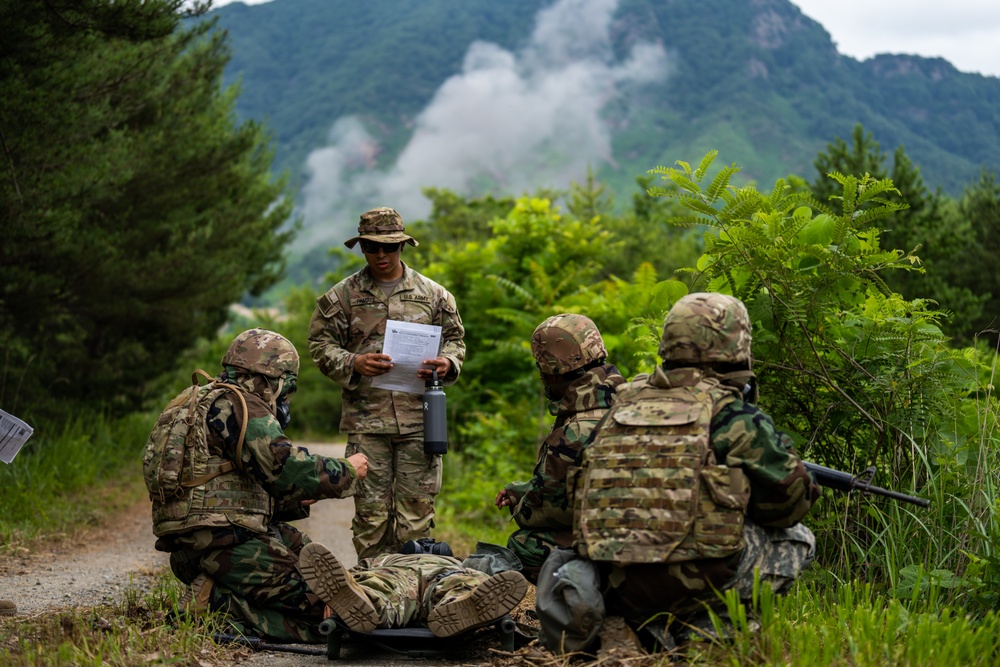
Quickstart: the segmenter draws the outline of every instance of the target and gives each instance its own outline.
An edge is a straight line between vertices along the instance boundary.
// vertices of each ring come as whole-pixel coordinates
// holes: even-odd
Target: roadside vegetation
[[[504,482],[528,478],[550,419],[530,353],[530,334],[538,323],[557,312],[587,313],[603,332],[611,360],[627,378],[654,368],[663,316],[677,298],[691,291],[724,291],[743,299],[751,313],[761,406],[791,435],[804,459],[855,473],[875,465],[877,485],[931,499],[927,509],[827,490],[806,520],[819,539],[816,563],[787,597],[776,599],[763,589],[751,611],[731,603],[732,639],[697,643],[684,654],[689,664],[932,665],[997,663],[1000,602],[1000,452],[996,390],[1000,277],[995,270],[996,240],[1000,235],[1000,187],[989,169],[955,199],[929,190],[901,147],[889,162],[872,136],[858,126],[849,143],[838,138],[817,157],[815,181],[794,174],[765,189],[733,185],[739,166],[717,164],[714,151],[697,163],[652,168],[625,203],[591,176],[568,191],[467,199],[446,190],[427,189],[433,213],[406,228],[422,243],[402,259],[454,292],[467,330],[468,357],[458,384],[447,389],[450,443],[436,534],[462,553],[480,540],[502,544],[513,527],[492,501]],[[0,180],[4,242],[0,250],[0,332],[6,344],[0,372],[0,404],[35,426],[35,434],[12,465],[0,466],[0,558],[91,526],[141,497],[140,453],[159,410],[201,367],[213,375],[233,334],[255,325],[286,334],[304,356],[290,434],[297,441],[337,436],[340,392],[309,362],[305,335],[318,289],[359,268],[358,256],[332,249],[328,274],[283,292],[278,308],[235,316],[227,307],[241,295],[261,295],[281,278],[279,252],[289,241],[290,195],[269,174],[268,140],[259,126],[232,123],[233,91],[219,91],[225,44],[198,28],[176,33],[181,2],[114,2],[120,12],[72,11],[28,31],[45,9],[30,1],[9,17],[20,39],[48,44],[29,95],[20,83],[0,73],[0,110],[9,115],[14,104],[50,110],[47,129],[23,133],[7,154],[18,178]],[[241,649],[215,646],[218,618],[194,623],[169,619],[181,590],[166,572],[151,589],[135,586],[115,605],[0,619],[0,663],[19,665],[229,664]],[[81,98],[122,84],[109,107],[90,106],[77,135],[61,135]],[[567,664],[571,661],[518,655],[496,658],[510,664]],[[668,664],[678,656],[658,655],[641,664]],[[172,122],[183,110],[196,120],[180,125]]]

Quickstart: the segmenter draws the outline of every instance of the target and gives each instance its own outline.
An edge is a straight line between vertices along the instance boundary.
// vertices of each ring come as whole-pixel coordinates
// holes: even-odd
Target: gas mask
[[[296,392],[296,380],[294,376],[289,376],[286,380],[280,381],[279,388],[280,392],[275,402],[275,416],[281,429],[286,430],[291,421],[290,407],[290,396]]]

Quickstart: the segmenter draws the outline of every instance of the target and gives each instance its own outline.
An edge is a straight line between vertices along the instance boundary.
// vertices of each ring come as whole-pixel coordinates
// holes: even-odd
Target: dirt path
[[[86,607],[113,600],[132,582],[141,587],[150,583],[156,573],[167,567],[167,555],[152,548],[156,537],[151,532],[150,503],[144,500],[134,505],[103,527],[85,533],[74,539],[60,540],[38,551],[18,554],[0,567],[0,598],[17,602],[19,614],[31,615],[58,607]],[[296,524],[314,539],[328,545],[348,566],[357,563],[351,542],[350,523],[354,512],[351,500],[328,500],[313,505],[310,519]],[[315,444],[308,446],[310,451],[329,456],[343,456],[344,445]]]
[[[55,609],[90,606],[119,601],[129,585],[147,589],[153,585],[158,574],[168,568],[167,554],[155,551],[150,517],[151,511],[149,501],[143,501],[134,505],[103,527],[83,534],[79,538],[60,541],[39,551],[18,554],[0,565],[0,599],[14,600],[18,607],[18,615],[28,617]],[[326,544],[348,568],[357,562],[351,539],[350,524],[355,510],[351,499],[322,501],[312,506],[310,518],[294,524],[315,541]],[[370,647],[344,646],[342,657],[347,663],[361,667],[387,665],[398,666],[439,664],[438,660],[416,660],[391,653],[374,651]],[[249,667],[292,667],[300,665],[330,665],[325,656],[259,651],[240,664]],[[338,457],[344,456],[344,444],[305,444],[312,453]],[[306,648],[316,650],[324,647],[312,646]]]

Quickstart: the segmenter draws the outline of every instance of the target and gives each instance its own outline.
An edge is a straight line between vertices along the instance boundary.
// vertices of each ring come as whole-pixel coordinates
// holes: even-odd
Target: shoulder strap
[[[182,487],[190,488],[201,485],[220,475],[230,472],[235,468],[244,473],[241,457],[247,426],[248,409],[241,388],[233,384],[219,382],[220,386],[229,390],[237,396],[243,411],[243,418],[241,422],[241,428],[236,447],[236,465],[231,461],[225,461],[217,471],[181,483]],[[192,384],[199,385],[198,375],[204,377],[213,383],[215,379],[205,371],[198,368],[192,375]],[[192,402],[189,408],[189,420],[194,412],[194,406],[196,402],[198,391],[193,393]],[[190,427],[185,442],[185,450],[188,445],[187,438],[190,438],[191,430]],[[189,422],[189,427],[193,425]]]

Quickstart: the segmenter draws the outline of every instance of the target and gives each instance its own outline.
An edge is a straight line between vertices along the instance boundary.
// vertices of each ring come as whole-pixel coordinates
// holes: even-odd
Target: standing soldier
[[[519,529],[509,537],[507,545],[520,559],[525,577],[534,582],[542,564],[554,548],[572,545],[572,508],[567,500],[566,471],[576,463],[579,449],[611,405],[617,388],[625,380],[615,366],[606,363],[607,352],[597,325],[585,315],[563,314],[548,318],[535,329],[532,338],[532,352],[539,370],[546,397],[550,400],[549,410],[556,418],[551,431],[541,445],[532,477],[528,482],[509,482],[496,496],[495,503],[498,508],[509,507]]]
[[[542,569],[537,597],[544,641],[553,651],[586,648],[596,635],[603,613],[625,617],[635,628],[655,618],[689,620],[707,605],[718,606],[718,592],[734,587],[744,600],[750,597],[756,568],[778,594],[787,590],[814,555],[814,536],[800,522],[820,493],[785,434],[775,428],[772,419],[746,398],[752,385],[751,324],[744,304],[733,296],[697,292],[679,299],[666,317],[659,353],[664,363],[651,375],[641,375],[619,389],[615,403],[585,446],[574,489],[575,546],[583,564],[569,551],[555,552]],[[565,584],[588,581],[586,563],[590,563],[590,579],[600,590],[583,590],[582,599],[592,600],[590,615],[577,608],[566,614]]]
[[[372,379],[392,369],[392,358],[382,352],[387,320],[440,326],[442,344],[438,357],[424,360],[417,376],[430,380],[434,369],[445,385],[455,383],[465,356],[464,329],[453,297],[445,288],[408,267],[400,258],[405,244],[417,246],[418,242],[404,232],[403,220],[395,210],[382,207],[362,213],[357,235],[344,243],[349,249],[359,242],[368,265],[319,296],[310,325],[309,342],[312,359],[323,373],[342,386],[343,401],[340,431],[348,434],[347,454],[365,453],[371,465],[368,476],[355,495],[355,517],[351,526],[359,559],[399,550],[402,543],[427,537],[434,524],[434,500],[441,487],[441,456],[424,454],[422,396],[372,387]]]
[[[340,459],[311,455],[306,449],[293,445],[283,432],[290,419],[289,402],[296,389],[300,358],[292,343],[278,333],[254,328],[235,337],[222,360],[223,371],[203,387],[195,384],[174,398],[159,417],[144,450],[143,473],[150,494],[156,550],[169,552],[172,572],[189,588],[181,604],[187,611],[225,611],[245,632],[284,642],[322,642],[318,627],[324,617],[324,603],[304,584],[298,569],[300,552],[309,539],[284,521],[305,518],[311,501],[349,496],[368,469],[363,453]]]

